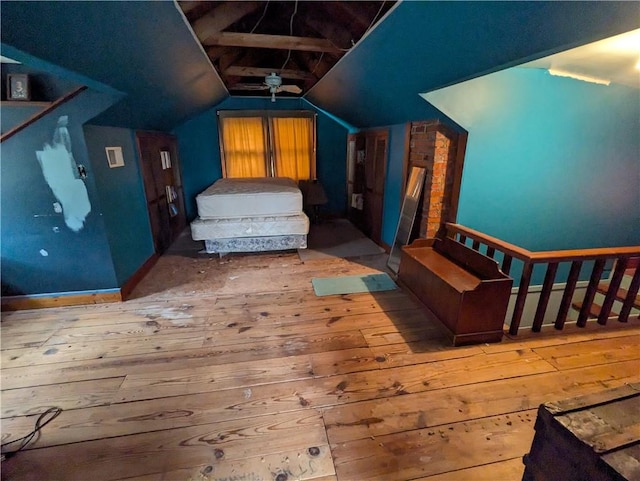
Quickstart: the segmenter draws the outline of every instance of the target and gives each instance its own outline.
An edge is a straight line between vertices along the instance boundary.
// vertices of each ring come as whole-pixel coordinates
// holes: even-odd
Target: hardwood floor
[[[367,480],[403,481],[520,480],[523,472],[522,456],[530,450],[537,407],[543,402],[585,394],[640,380],[640,328],[637,323],[621,330],[583,330],[573,333],[531,336],[496,344],[451,348],[427,313],[401,290],[367,294],[315,297],[310,278],[367,273],[384,269],[385,256],[300,262],[296,253],[215,256],[198,256],[194,251],[174,249],[164,256],[134,292],[134,299],[123,303],[2,313],[2,443],[21,437],[32,429],[38,414],[55,405],[64,410],[27,449],[2,462],[2,480],[264,481],[268,480],[362,481]]]

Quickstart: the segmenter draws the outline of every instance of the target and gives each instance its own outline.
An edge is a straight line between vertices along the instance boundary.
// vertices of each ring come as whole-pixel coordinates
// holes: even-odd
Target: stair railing
[[[622,307],[616,320],[623,323],[628,322],[632,309],[640,304],[637,297],[640,284],[640,269],[637,262],[640,257],[640,246],[533,252],[464,226],[459,224],[447,223],[446,227],[448,236],[466,245],[471,241],[471,248],[495,259],[502,253],[500,265],[503,272],[509,275],[513,259],[517,259],[523,263],[523,267],[512,317],[509,327],[509,334],[517,335],[520,327],[534,267],[539,264],[546,265],[546,271],[532,326],[532,332],[539,332],[542,328],[559,264],[570,261],[571,265],[554,325],[556,329],[562,330],[565,325],[583,263],[593,260],[593,265],[583,301],[576,304],[580,309],[577,319],[577,327],[585,327],[592,312],[596,292],[600,289],[605,297],[597,317],[597,324],[605,325],[612,314],[612,308],[616,299],[622,300]],[[607,262],[613,262],[615,266],[607,288],[603,290],[601,279]],[[627,290],[620,288],[622,279],[628,269],[633,273]]]
[[[0,143],[4,142],[19,132],[57,108],[61,105],[69,101],[85,90],[87,90],[87,86],[81,86],[69,92],[60,98],[52,102],[46,107],[31,116],[18,125],[12,128],[6,132],[0,135]],[[24,104],[28,106],[28,103]]]

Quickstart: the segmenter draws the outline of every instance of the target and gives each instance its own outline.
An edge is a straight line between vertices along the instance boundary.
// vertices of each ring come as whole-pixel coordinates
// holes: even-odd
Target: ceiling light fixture
[[[551,68],[548,69],[549,74],[556,76],[566,77],[587,82],[604,85],[610,85],[611,81],[606,79],[579,74],[565,71]]]

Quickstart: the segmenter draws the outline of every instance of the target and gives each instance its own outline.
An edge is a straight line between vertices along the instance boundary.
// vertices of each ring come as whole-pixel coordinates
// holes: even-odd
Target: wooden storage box
[[[525,469],[523,481],[640,481],[640,384],[631,384],[596,394],[554,403],[547,403],[540,406],[535,426],[535,434],[530,453],[524,456]]]

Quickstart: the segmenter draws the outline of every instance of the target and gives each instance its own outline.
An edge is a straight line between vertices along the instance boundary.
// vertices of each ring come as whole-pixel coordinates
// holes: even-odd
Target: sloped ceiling
[[[1,5],[1,33],[2,43],[32,56],[94,80],[127,94],[124,100],[107,111],[97,119],[97,123],[145,129],[169,130],[179,122],[226,98],[228,93],[203,50],[194,38],[177,5],[169,1],[43,1],[39,2],[5,1]]]
[[[266,76],[273,72],[279,74],[287,87],[278,91],[279,96],[296,95],[305,92],[317,82],[395,4],[395,0],[375,1],[293,1],[289,0],[245,1],[187,1],[178,2],[192,28],[232,95],[271,95],[264,83]]]
[[[358,127],[383,126],[442,115],[418,96],[426,92],[640,27],[640,2],[467,2],[405,1],[399,3],[304,96],[306,100]],[[188,25],[178,5],[170,1],[2,1],[1,36],[3,44],[99,82],[126,94],[125,99],[97,118],[99,123],[136,128],[167,130],[224,100],[229,94]]]
[[[640,2],[446,2],[406,1],[397,5],[377,27],[373,30],[304,96],[307,100],[359,127],[385,126],[438,115],[434,108],[419,97],[419,93],[427,92],[580,45],[640,27]]]

